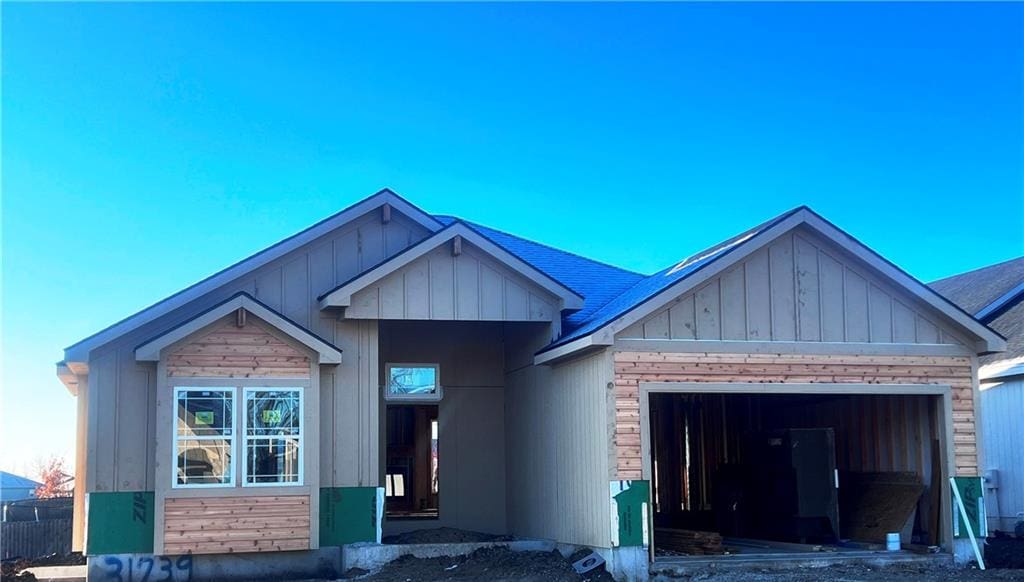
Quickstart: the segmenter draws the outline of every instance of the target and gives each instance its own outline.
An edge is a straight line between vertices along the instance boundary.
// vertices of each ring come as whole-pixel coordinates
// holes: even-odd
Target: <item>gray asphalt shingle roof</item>
[[[931,287],[974,316],[1024,282],[1024,257],[1015,259],[938,280],[930,283]],[[1005,352],[983,356],[979,360],[982,365],[998,361],[1024,356],[1024,295],[1017,295],[992,320],[984,322],[1007,339],[1007,348]]]

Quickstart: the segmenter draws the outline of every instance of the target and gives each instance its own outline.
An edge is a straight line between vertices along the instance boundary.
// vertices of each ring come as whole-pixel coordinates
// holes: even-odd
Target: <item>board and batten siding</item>
[[[189,553],[196,554],[250,553],[257,552],[301,550],[309,549],[311,536],[310,495],[278,495],[274,496],[189,498],[169,498],[165,500],[163,525],[164,553],[173,555]]]
[[[1011,532],[1019,519],[1017,515],[1024,510],[1024,448],[1021,441],[1021,424],[1024,419],[1024,378],[1016,377],[1003,382],[983,384],[979,395],[980,439],[982,458],[981,471],[983,475],[990,470],[997,471],[997,488],[986,490],[986,507],[990,528]]]
[[[552,321],[560,317],[557,298],[467,242],[462,242],[460,255],[453,255],[451,242],[447,242],[371,285],[353,294],[350,306],[345,309],[345,318],[449,320],[520,321]]]
[[[908,344],[964,344],[963,340],[950,328],[939,323],[939,315],[861,266],[843,250],[804,229],[798,229],[780,237],[720,275],[672,301],[669,305],[620,332],[618,338],[658,339],[901,343]]]
[[[616,479],[642,479],[640,384],[646,382],[773,383],[940,384],[950,386],[952,391],[953,441],[956,475],[975,475],[978,469],[978,451],[976,442],[973,367],[972,358],[965,356],[913,356],[835,355],[770,353],[706,353],[638,352],[619,351],[614,354],[615,411],[614,448],[616,458],[614,472]]]
[[[321,418],[321,425],[331,426],[330,446],[335,455],[323,477],[325,486],[373,486],[377,485],[376,436],[377,369],[376,358],[376,322],[339,322],[334,314],[321,313],[317,297],[361,272],[427,237],[427,229],[392,209],[390,222],[384,223],[378,208],[271,262],[90,352],[87,382],[87,455],[85,487],[87,491],[152,491],[156,488],[154,466],[156,379],[156,364],[136,361],[134,351],[141,344],[243,290],[345,351],[341,365],[324,369],[321,393],[328,418]]]
[[[603,352],[554,366],[528,366],[511,371],[506,376],[507,476],[509,533],[521,537],[551,539],[560,542],[606,548],[611,547],[611,517],[609,490],[609,439],[611,422],[608,385],[612,381],[610,352]]]

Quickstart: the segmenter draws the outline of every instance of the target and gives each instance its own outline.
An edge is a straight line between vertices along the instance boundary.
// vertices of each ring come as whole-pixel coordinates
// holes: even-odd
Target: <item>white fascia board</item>
[[[440,230],[443,226],[436,219],[389,190],[383,190],[334,215],[235,264],[88,337],[70,346],[65,349],[65,362],[87,362],[91,350],[104,344],[192,301],[199,297],[280,257],[385,204],[390,205],[432,232]]]
[[[240,308],[254,315],[319,354],[319,364],[341,364],[341,350],[330,345],[246,295],[236,295],[236,296],[141,345],[135,351],[136,361],[159,361],[162,349],[183,339]]]
[[[609,344],[594,342],[594,335],[592,334],[580,338],[566,344],[547,351],[535,354],[533,361],[534,365],[542,365],[550,363],[570,355],[581,350],[591,347],[606,345],[611,345]]]
[[[72,372],[70,368],[63,362],[58,362],[56,365],[56,374],[61,382],[65,385],[70,394],[77,397],[78,393],[78,376]]]
[[[400,269],[458,236],[494,257],[508,267],[561,300],[561,309],[580,309],[583,305],[583,298],[568,288],[484,237],[474,230],[462,223],[456,222],[377,266],[361,274],[326,294],[318,301],[321,309],[350,306],[352,295]]]

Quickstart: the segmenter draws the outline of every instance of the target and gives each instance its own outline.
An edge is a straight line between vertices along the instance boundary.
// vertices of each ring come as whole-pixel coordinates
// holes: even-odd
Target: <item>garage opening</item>
[[[943,543],[944,414],[941,395],[719,393],[649,393],[649,467],[652,483],[655,558],[673,556],[882,550],[886,548],[887,534],[898,533],[902,551],[932,552]]]

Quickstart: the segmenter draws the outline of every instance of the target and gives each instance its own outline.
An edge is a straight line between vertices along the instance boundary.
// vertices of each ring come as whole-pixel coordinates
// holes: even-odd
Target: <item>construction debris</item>
[[[720,555],[725,553],[721,535],[715,532],[693,530],[662,528],[656,528],[655,535],[659,546],[669,550],[692,555]]]

